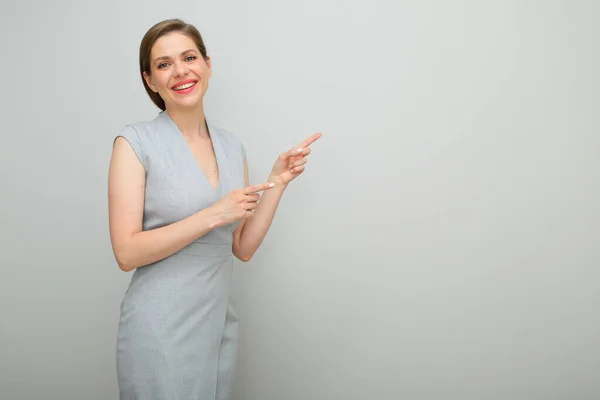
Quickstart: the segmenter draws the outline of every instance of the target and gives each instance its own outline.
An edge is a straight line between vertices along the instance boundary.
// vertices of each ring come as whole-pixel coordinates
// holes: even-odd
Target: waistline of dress
[[[194,241],[182,249],[176,254],[210,258],[223,258],[232,256],[232,243],[212,243],[201,241]]]

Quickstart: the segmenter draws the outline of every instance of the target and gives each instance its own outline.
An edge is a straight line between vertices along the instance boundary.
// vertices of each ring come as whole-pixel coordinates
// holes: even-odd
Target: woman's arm
[[[215,228],[240,220],[244,221],[253,215],[252,210],[256,208],[257,192],[271,190],[272,186],[269,182],[233,191],[225,196],[211,207],[201,210],[186,218],[166,226],[142,232],[145,185],[145,171],[130,145],[124,138],[118,137],[115,141],[109,169],[109,219],[111,243],[119,267],[124,271],[128,271],[157,262],[175,253]]]
[[[282,196],[288,184],[278,183],[272,177],[268,181],[276,183],[274,188],[263,194],[254,212],[254,216],[246,220],[242,221],[233,233],[233,254],[239,259],[244,262],[249,261],[262,243],[271,225],[279,203]],[[248,165],[245,161],[245,185],[249,186],[249,180]]]
[[[233,233],[233,254],[242,261],[246,262],[250,260],[263,241],[270,227],[279,204],[287,185],[304,171],[307,160],[306,157],[311,153],[310,145],[322,136],[318,133],[308,138],[298,146],[280,155],[274,165],[270,175],[268,181],[275,183],[274,188],[263,194],[254,212],[254,216],[242,222]],[[246,186],[248,186],[248,165],[245,161],[245,176]]]
[[[163,227],[147,231],[142,231],[142,226],[145,186],[145,171],[132,149],[124,138],[118,137],[115,142],[110,163],[108,192],[109,198],[109,223],[112,248],[119,266],[123,271],[127,271],[156,262],[173,254],[214,228],[218,223],[218,214],[212,209],[208,208],[200,211],[187,218]]]

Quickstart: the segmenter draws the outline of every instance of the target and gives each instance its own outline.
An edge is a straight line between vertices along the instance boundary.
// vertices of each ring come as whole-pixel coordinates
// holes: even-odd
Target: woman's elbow
[[[120,269],[124,272],[130,272],[136,268],[136,267],[130,264],[128,264],[122,261],[117,260],[117,263]]]
[[[120,251],[116,249],[114,251],[114,255],[119,268],[123,271],[126,272],[130,272],[136,268],[137,268],[137,266],[130,256],[124,251]]]
[[[233,253],[236,258],[243,262],[249,262],[252,258],[253,254],[249,253],[243,253],[238,251],[234,251]]]
[[[248,255],[246,256],[236,256],[239,260],[245,263],[250,261],[252,257],[253,256]]]
[[[116,260],[119,268],[124,272],[129,272],[133,270],[134,268],[131,264],[121,258],[118,258],[117,256]]]

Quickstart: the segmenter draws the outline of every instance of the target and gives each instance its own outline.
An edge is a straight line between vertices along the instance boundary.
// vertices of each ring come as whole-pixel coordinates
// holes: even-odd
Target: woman
[[[203,99],[211,74],[211,62],[200,34],[194,27],[179,20],[166,20],[155,25],[145,34],[140,47],[140,71],[145,88],[151,99],[161,110],[154,120],[127,125],[115,139],[109,173],[109,216],[111,241],[117,262],[123,271],[135,271],[122,303],[117,342],[117,371],[121,399],[157,400],[228,399],[231,392],[237,349],[237,316],[229,301],[230,282],[234,256],[243,261],[249,261],[266,235],[280,200],[288,184],[303,172],[311,144],[322,135],[316,134],[277,158],[266,183],[250,186],[244,147],[235,136],[215,126],[204,117]]]

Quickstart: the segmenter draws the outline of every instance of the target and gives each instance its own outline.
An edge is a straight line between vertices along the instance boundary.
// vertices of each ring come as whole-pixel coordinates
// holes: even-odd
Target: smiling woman
[[[165,109],[165,103],[170,100],[175,104],[184,106],[196,104],[201,97],[206,93],[211,72],[210,58],[206,54],[206,49],[200,35],[193,32],[187,34],[182,31],[164,35],[152,42],[148,41],[142,44],[142,58],[139,62],[146,89],[157,106],[163,110]],[[192,96],[177,96],[191,93],[195,94]]]
[[[157,24],[149,30],[143,39],[140,48],[140,55],[139,66],[145,88],[152,100],[161,110],[165,111],[165,101],[162,96],[176,89],[174,85],[163,91],[168,82],[178,71],[172,69],[183,68],[191,68],[199,77],[203,77],[202,81],[202,87],[198,94],[201,98],[207,90],[211,71],[211,65],[202,36],[195,27],[180,20],[168,20]],[[173,83],[176,85],[192,84],[194,88],[199,81],[194,78]],[[187,94],[190,92],[186,91],[180,94]]]
[[[109,172],[109,222],[112,247],[118,264],[123,271],[135,271],[122,301],[117,340],[117,373],[121,400],[212,399],[224,400],[230,397],[237,355],[237,315],[229,296],[234,256],[247,262],[258,249],[268,231],[281,198],[289,183],[303,172],[312,143],[322,135],[316,134],[278,156],[265,183],[249,186],[246,153],[240,139],[206,120],[203,102],[212,70],[202,37],[195,27],[176,19],[161,22],[150,28],[142,40],[139,57],[140,74],[148,95],[161,112],[152,120],[130,123],[115,137]]]

